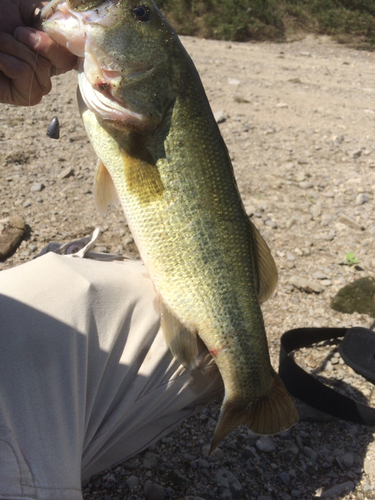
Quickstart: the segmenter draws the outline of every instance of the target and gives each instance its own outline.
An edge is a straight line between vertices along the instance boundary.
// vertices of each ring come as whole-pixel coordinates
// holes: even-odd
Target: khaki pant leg
[[[222,392],[222,382],[216,368],[202,344],[198,367],[187,371],[171,356],[159,328],[159,314],[153,286],[143,265],[138,262],[100,262],[49,253],[33,261],[0,274],[0,498],[29,498],[45,500],[81,499],[81,480],[137,453],[176,427],[183,419],[197,411]]]

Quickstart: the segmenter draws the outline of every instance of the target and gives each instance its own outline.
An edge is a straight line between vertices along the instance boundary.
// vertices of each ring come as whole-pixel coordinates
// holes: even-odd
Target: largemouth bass
[[[150,0],[85,0],[53,0],[43,11],[43,29],[54,39],[79,57],[79,104],[85,128],[99,160],[96,176],[96,197],[99,208],[103,210],[118,196],[141,256],[149,272],[160,301],[162,330],[173,354],[185,367],[193,364],[197,354],[197,335],[201,338],[216,362],[224,383],[225,395],[211,447],[212,453],[228,432],[243,423],[259,435],[271,435],[288,428],[298,421],[296,409],[281,380],[271,366],[260,303],[271,295],[277,283],[277,273],[274,261],[266,244],[247,216],[238,191],[229,155],[214,118],[196,69],[173,29]]]

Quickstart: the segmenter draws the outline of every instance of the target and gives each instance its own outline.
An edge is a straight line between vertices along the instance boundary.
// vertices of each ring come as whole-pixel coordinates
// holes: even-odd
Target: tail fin
[[[237,398],[224,400],[219,419],[212,442],[209,454],[213,453],[222,440],[228,433],[239,425],[245,424],[255,433],[259,435],[272,435],[288,429],[298,422],[298,413],[292,399],[278,375],[274,372],[274,381],[271,389],[266,395],[261,397],[253,403],[247,404]]]

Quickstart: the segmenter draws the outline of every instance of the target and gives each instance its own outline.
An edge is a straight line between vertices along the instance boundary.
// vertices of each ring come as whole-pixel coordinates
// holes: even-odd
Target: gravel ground
[[[279,269],[279,283],[276,293],[263,307],[273,365],[277,368],[280,335],[289,328],[310,326],[372,326],[374,319],[360,314],[347,315],[330,310],[330,300],[341,287],[360,277],[375,276],[375,141],[373,132],[375,113],[375,69],[373,53],[359,52],[334,44],[329,38],[308,36],[301,40],[285,44],[240,44],[183,37],[183,42],[196,63],[232,158],[239,186],[247,211],[269,244]],[[299,404],[301,422],[288,432],[273,438],[258,438],[243,427],[230,434],[211,458],[206,455],[219,413],[219,402],[211,405],[198,416],[187,420],[180,428],[145,452],[122,465],[93,478],[84,490],[84,499],[120,500],[124,499],[157,500],[182,498],[282,500],[326,497],[351,500],[375,499],[375,445],[373,429],[324,417]],[[96,160],[82,126],[75,103],[76,75],[70,74],[56,78],[53,91],[39,106],[29,109],[0,105],[0,233],[11,216],[21,216],[28,226],[27,235],[15,254],[0,264],[0,271],[29,260],[51,241],[64,242],[87,235],[98,225],[102,230],[99,251],[137,253],[122,212],[114,209],[105,217],[100,216],[94,205],[92,189]],[[334,344],[303,350],[295,357],[307,370],[317,370],[326,381],[343,380],[361,400],[374,401],[373,387],[343,363]],[[45,136],[47,125],[55,114],[61,121],[61,139],[55,142]],[[359,260],[358,266],[339,265],[350,251]]]

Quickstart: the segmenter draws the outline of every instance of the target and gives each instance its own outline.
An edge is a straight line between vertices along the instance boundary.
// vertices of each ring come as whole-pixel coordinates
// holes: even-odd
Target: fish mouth
[[[118,15],[118,0],[108,0],[91,10],[83,11],[75,11],[70,8],[69,0],[52,0],[40,11],[40,19],[43,23],[43,30],[60,45],[65,47],[72,53],[78,57],[78,81],[81,95],[88,109],[105,120],[120,121],[126,124],[139,124],[144,121],[144,115],[131,111],[124,100],[117,97],[119,87],[123,79],[134,83],[152,73],[153,66],[146,67],[142,66],[125,69],[116,61],[110,60],[110,56],[96,44],[90,25],[111,26]]]

